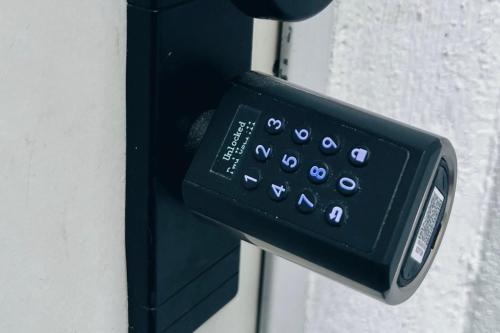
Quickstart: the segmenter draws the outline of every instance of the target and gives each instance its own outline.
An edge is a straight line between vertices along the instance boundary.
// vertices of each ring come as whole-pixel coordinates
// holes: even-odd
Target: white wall
[[[290,80],[326,93],[337,98],[446,136],[452,141],[457,151],[459,162],[458,192],[449,226],[440,251],[426,279],[413,298],[401,306],[390,307],[368,298],[316,274],[306,273],[306,293],[302,300],[305,322],[296,321],[297,331],[315,332],[492,332],[500,330],[500,54],[500,1],[468,0],[417,1],[395,0],[368,1],[360,0],[338,0],[326,12],[310,21],[292,25],[293,31],[289,52],[288,76]],[[297,312],[296,307],[285,307],[291,301],[275,298],[270,301],[277,310],[267,315],[276,319],[266,332],[279,332],[288,309]],[[291,272],[305,274],[289,264],[281,263],[274,269],[278,271],[271,280],[271,288],[282,286]]]
[[[125,176],[125,75],[126,53],[126,0],[72,0],[16,1],[0,0],[0,332],[18,333],[35,332],[65,333],[74,332],[111,333],[128,331],[124,229]],[[255,332],[260,273],[260,250],[246,243],[241,254],[240,292],[232,302],[200,328],[199,332],[233,332],[236,325],[240,332]],[[256,38],[259,42],[254,48],[254,67],[262,71],[271,71],[275,56],[278,25],[260,21],[256,25]]]
[[[0,13],[0,306],[0,332],[127,332],[126,282],[124,240],[125,102],[125,1],[80,1],[57,0],[45,1],[2,1]]]

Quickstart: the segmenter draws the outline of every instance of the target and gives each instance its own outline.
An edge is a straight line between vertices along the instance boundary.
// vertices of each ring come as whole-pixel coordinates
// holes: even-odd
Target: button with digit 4
[[[267,132],[274,135],[280,133],[284,130],[285,126],[285,122],[283,118],[279,117],[271,117],[267,120],[265,128]]]
[[[347,196],[353,195],[357,192],[359,188],[358,183],[355,179],[348,177],[343,177],[338,180],[337,184],[337,188],[339,192]]]
[[[297,144],[305,144],[309,142],[311,138],[311,129],[308,127],[299,127],[301,128],[296,128],[292,130],[292,137],[293,141]]]
[[[339,226],[344,222],[345,218],[345,210],[344,208],[340,206],[335,204],[330,204],[325,211],[325,218],[328,223],[333,226]]]
[[[250,168],[243,174],[242,179],[242,184],[245,189],[250,190],[256,189],[259,185],[261,183],[262,179],[261,171],[259,169],[255,168]]]
[[[316,184],[321,184],[327,181],[329,175],[329,171],[328,167],[325,163],[321,162],[316,162],[310,168],[308,173],[308,177],[310,181]]]
[[[320,150],[323,154],[328,155],[332,155],[336,153],[340,150],[340,146],[339,141],[336,137],[331,136],[327,136],[322,139],[322,140],[320,144]]]
[[[254,157],[259,161],[264,162],[270,158],[271,158],[272,154],[272,147],[269,145],[264,145],[260,144],[256,146],[254,150]]]
[[[349,160],[353,165],[358,166],[363,166],[367,164],[368,162],[369,157],[370,153],[369,153],[368,149],[357,147],[358,148],[353,148],[349,154]]]
[[[297,208],[300,212],[305,214],[313,212],[315,210],[317,203],[317,197],[315,193],[314,194],[311,190],[305,189],[307,190],[302,191],[298,197],[297,200],[296,206]]]
[[[290,150],[289,150],[287,151],[286,151],[281,160],[280,164],[283,171],[290,173],[294,172],[298,170],[300,161],[298,152]]]
[[[289,190],[289,186],[287,182],[275,182],[270,185],[268,193],[271,199],[275,201],[283,201],[287,197]]]

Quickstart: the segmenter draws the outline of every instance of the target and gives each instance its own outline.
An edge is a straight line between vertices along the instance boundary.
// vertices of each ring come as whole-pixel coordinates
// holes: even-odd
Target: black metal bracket
[[[160,0],[129,0],[128,13],[127,108],[126,243],[129,304],[129,332],[191,332],[236,295],[238,284],[239,256],[239,239],[219,227],[199,221],[184,208],[181,198],[181,182],[192,157],[184,146],[191,122],[205,110],[214,109],[231,78],[250,69],[252,33],[252,19],[241,12],[228,0],[194,0],[190,1]]]

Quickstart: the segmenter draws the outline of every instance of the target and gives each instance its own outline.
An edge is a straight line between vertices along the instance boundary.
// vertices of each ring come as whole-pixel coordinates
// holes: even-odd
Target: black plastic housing
[[[232,0],[240,9],[248,15],[253,17],[260,18],[274,19],[286,21],[298,21],[306,19],[317,14],[330,4],[332,0]]]
[[[438,249],[447,224],[454,196],[456,177],[456,156],[450,142],[446,139],[338,101],[322,97],[278,79],[250,72],[235,80],[220,104],[184,181],[183,194],[186,204],[199,216],[225,226],[237,233],[243,239],[281,256],[346,284],[389,304],[398,304],[411,296],[423,280]],[[355,196],[345,199],[352,207],[349,225],[334,229],[322,224],[307,225],[309,216],[292,213],[293,203],[275,203],[259,194],[246,191],[241,185],[242,172],[248,167],[260,166],[252,156],[252,149],[246,149],[234,177],[229,179],[214,172],[217,158],[236,113],[243,107],[263,113],[260,117],[256,116],[256,130],[245,145],[253,147],[266,137],[264,115],[277,114],[294,121],[308,124],[325,132],[334,127],[347,138],[343,145],[349,146],[349,140],[360,140],[371,144],[374,155],[371,168],[355,170],[365,179],[364,188]],[[431,241],[421,263],[416,268],[408,258],[425,212],[428,199],[436,186],[445,196]],[[314,148],[301,147],[300,153],[307,158],[319,154]],[[284,179],[289,176],[278,169],[269,168],[266,172],[272,176]],[[339,169],[348,168],[341,155],[334,160]],[[316,190],[323,196],[328,195],[330,188],[326,184]],[[288,135],[274,139],[279,145],[289,141]],[[391,184],[385,187],[381,180],[390,180]]]

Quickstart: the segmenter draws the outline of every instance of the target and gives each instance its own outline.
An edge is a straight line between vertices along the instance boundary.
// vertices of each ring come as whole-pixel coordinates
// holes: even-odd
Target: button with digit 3
[[[321,162],[315,162],[311,167],[308,172],[308,177],[310,181],[316,184],[321,184],[327,181],[329,173],[329,171],[328,167],[325,163]]]
[[[283,118],[279,117],[271,117],[267,120],[265,128],[267,132],[274,135],[274,134],[278,134],[282,132],[283,131],[285,126],[285,122]]]
[[[311,129],[308,127],[302,127],[300,128],[296,128],[292,130],[292,137],[293,141],[297,144],[305,144],[309,142],[311,138]]]
[[[300,161],[299,153],[295,151],[289,150],[287,150],[283,156],[280,163],[282,170],[286,172],[291,173],[297,171],[299,167]]]

